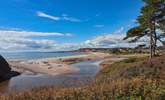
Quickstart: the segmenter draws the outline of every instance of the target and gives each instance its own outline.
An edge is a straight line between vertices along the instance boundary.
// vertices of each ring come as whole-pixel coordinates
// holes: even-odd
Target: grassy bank
[[[128,59],[121,61],[116,62],[112,64],[107,61],[103,70],[99,72],[97,76],[95,82],[91,83],[91,85],[85,87],[77,88],[46,88],[39,89],[26,92],[18,94],[14,93],[6,97],[4,96],[0,97],[0,100],[165,100],[165,56],[160,56],[162,57],[157,57],[155,58],[151,61],[149,61],[147,57],[131,57]]]

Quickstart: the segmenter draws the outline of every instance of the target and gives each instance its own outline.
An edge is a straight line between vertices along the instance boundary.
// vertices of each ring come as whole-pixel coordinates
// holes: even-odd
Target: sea
[[[0,52],[0,56],[1,54],[5,59],[10,60],[33,60],[37,59],[50,58],[59,57],[74,56],[79,55],[83,55],[86,53],[80,52],[67,52],[63,51],[65,52]]]

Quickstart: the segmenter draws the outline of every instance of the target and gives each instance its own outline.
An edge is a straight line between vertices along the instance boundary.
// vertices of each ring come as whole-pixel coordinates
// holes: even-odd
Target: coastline
[[[110,57],[111,56],[110,54],[94,52],[92,52],[87,54],[74,56],[61,57],[53,58],[49,58],[34,60],[30,60],[24,61],[26,60],[13,61],[9,61],[9,65],[10,64],[13,71],[16,71],[21,73],[22,74],[32,75],[35,74],[43,74],[52,75],[52,76],[64,74],[78,72],[79,70],[79,69],[72,66],[72,64],[73,64],[84,61],[89,60],[102,60]]]
[[[9,81],[10,87],[7,85],[1,87],[8,87],[4,90],[8,92],[4,92],[6,93],[11,93],[14,91],[23,92],[21,91],[35,89],[42,87],[60,86],[64,87],[68,87],[68,86],[72,87],[81,85],[88,84],[87,81],[91,80],[90,82],[97,77],[100,72],[101,71],[105,69],[103,68],[109,67],[106,65],[111,65],[107,62],[113,63],[120,60],[126,59],[128,58],[124,58],[105,53],[91,52],[93,53],[88,53],[84,55],[72,56],[53,58],[48,58],[35,60],[21,61],[10,61],[10,65],[12,66],[12,70],[15,71],[19,72],[22,74],[20,76],[16,77]],[[41,83],[43,84],[38,84]],[[16,86],[17,88],[14,87]]]

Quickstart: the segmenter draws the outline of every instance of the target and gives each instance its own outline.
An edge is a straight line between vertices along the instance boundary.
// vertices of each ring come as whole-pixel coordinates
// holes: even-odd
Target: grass
[[[140,62],[148,58],[144,57],[135,58],[137,57],[135,57],[131,57],[128,59],[116,62],[113,62],[115,63],[109,65],[108,63],[105,68],[99,72],[97,76],[97,80],[102,81],[104,81],[108,78],[107,77],[115,79],[122,78],[123,75],[121,75],[127,72],[127,70],[128,70],[132,68],[133,67],[135,67],[132,65],[135,65]],[[129,71],[129,73],[133,73],[135,72]]]
[[[151,62],[145,57],[131,57],[128,59],[121,61],[116,62],[112,64],[111,63],[107,63],[106,68],[105,68],[97,75],[96,80],[96,81],[87,86],[82,87],[78,88],[56,88],[52,87],[46,88],[36,89],[22,93],[15,93],[11,94],[8,96],[2,96],[1,95],[0,100],[165,100],[165,76],[164,78],[165,72],[165,56],[161,56],[161,57],[154,58]]]

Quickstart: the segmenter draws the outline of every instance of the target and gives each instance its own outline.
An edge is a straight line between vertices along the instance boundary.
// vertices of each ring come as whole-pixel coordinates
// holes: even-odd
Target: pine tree
[[[128,30],[127,35],[124,39],[133,38],[131,42],[135,42],[141,38],[141,37],[148,36],[150,37],[150,56],[151,58],[156,55],[157,41],[160,41],[163,45],[164,41],[161,39],[165,37],[165,26],[164,28],[165,22],[165,0],[142,0],[144,3],[144,7],[141,8],[141,14],[142,15],[138,16],[137,21],[139,24],[138,26],[131,28],[133,29]]]

